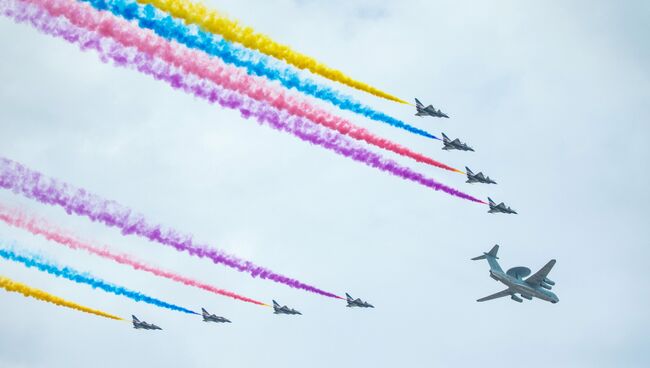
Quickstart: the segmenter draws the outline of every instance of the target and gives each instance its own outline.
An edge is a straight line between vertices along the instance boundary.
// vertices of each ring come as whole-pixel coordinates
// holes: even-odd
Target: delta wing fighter
[[[498,184],[488,176],[483,176],[485,175],[481,172],[474,174],[467,166],[465,167],[466,171],[467,179],[466,183],[477,183],[494,184]]]
[[[205,322],[226,323],[231,323],[231,321],[223,317],[219,316],[217,316],[208,312],[203,308],[202,309],[202,313],[203,321]]]
[[[457,138],[453,140],[449,139],[444,133],[442,133],[443,139],[443,145],[442,149],[445,150],[451,150],[474,151],[474,149],[470,147],[465,143],[462,142]]]
[[[417,111],[415,115],[420,117],[427,116],[445,118],[449,118],[449,116],[444,113],[439,109],[437,110],[431,105],[426,106],[426,108],[417,98],[415,99],[416,105],[416,109]]]
[[[132,320],[133,326],[135,329],[156,330],[163,330],[159,326],[145,322],[146,321],[140,321],[136,316],[132,315]]]
[[[302,313],[294,309],[290,308],[285,305],[286,306],[280,306],[274,299],[273,302],[274,314],[281,314],[298,315],[302,315]]]
[[[489,209],[488,213],[500,213],[513,214],[517,214],[517,212],[513,210],[502,202],[497,205],[492,199],[488,197],[489,205],[490,209]]]
[[[370,308],[374,308],[374,306],[358,298],[356,299],[352,298],[348,293],[346,293],[347,303],[347,307],[353,307]]]

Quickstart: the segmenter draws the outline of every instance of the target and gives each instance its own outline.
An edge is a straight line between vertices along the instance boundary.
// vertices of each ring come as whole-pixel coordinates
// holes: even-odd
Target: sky
[[[427,166],[386,152],[381,153],[446,184],[485,199],[488,195],[513,207],[519,215],[490,215],[486,206],[459,199],[383,173],[184,94],[139,73],[101,63],[96,55],[0,18],[0,155],[134,209],[152,220],[193,235],[195,239],[342,296],[346,291],[375,305],[376,309],[346,309],[344,301],[323,297],[243,274],[138,238],[1,190],[0,203],[28,210],[95,242],[132,254],[148,262],[266,302],[275,299],[303,312],[302,316],[276,316],[271,309],[243,303],[173,283],[79,251],[73,251],[0,223],[0,243],[16,245],[113,282],[194,310],[203,307],[234,322],[228,325],[206,324],[201,319],[125,299],[0,260],[0,274],[79,303],[125,317],[134,314],[165,329],[159,333],[132,329],[130,324],[108,320],[0,291],[0,367],[112,367],[116,366],[201,367],[463,366],[648,367],[650,271],[649,160],[650,46],[649,42],[650,4],[644,1],[498,2],[438,1],[206,1],[209,5],[353,77],[405,99],[419,98],[449,113],[450,119],[417,118],[412,107],[391,102],[312,76],[376,108],[426,130],[468,142],[477,152],[442,151],[440,143],[316,102],[359,125],[452,166],[485,172],[500,184],[491,186],[466,184],[464,176]],[[504,289],[488,276],[488,263],[469,260],[499,243],[501,267],[528,266],[534,271],[551,259],[558,259],[550,275],[560,302],[555,305],[538,300],[516,303],[507,298],[477,304],[476,299]]]

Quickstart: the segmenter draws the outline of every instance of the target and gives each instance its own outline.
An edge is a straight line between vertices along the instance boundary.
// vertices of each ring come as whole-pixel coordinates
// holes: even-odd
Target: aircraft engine
[[[547,278],[544,278],[543,281],[544,282],[548,284],[549,285],[553,285],[551,286],[556,285],[554,284],[556,283],[551,280]]]
[[[532,296],[525,294],[521,294],[521,298],[522,297],[528,300],[532,300]]]
[[[523,299],[522,299],[517,296],[513,294],[512,296],[511,294],[511,299],[517,302],[522,303],[523,301]]]
[[[541,285],[540,286],[548,290],[551,290],[552,288],[552,286],[547,284],[543,282],[539,284]]]

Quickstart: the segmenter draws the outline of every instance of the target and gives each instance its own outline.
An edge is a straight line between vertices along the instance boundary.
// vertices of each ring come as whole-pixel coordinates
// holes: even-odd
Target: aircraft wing
[[[509,288],[491,295],[478,299],[477,302],[481,302],[499,298],[507,296],[510,296],[512,293]]]
[[[556,261],[555,259],[552,259],[544,266],[538,271],[534,274],[525,280],[524,281],[529,284],[538,287],[541,283],[547,276],[550,272],[554,265],[555,265]]]

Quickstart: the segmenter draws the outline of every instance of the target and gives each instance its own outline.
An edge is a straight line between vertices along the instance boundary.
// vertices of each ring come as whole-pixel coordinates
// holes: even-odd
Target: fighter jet
[[[203,321],[206,322],[227,323],[231,323],[231,321],[223,317],[219,316],[217,316],[208,312],[203,308],[202,309],[202,313]]]
[[[475,174],[466,166],[465,168],[466,170],[466,174],[468,179],[465,183],[478,183],[493,184],[497,184],[496,182],[492,180],[489,176],[484,176],[482,172]]]
[[[444,146],[441,148],[444,150],[451,150],[474,151],[473,148],[469,147],[467,144],[462,142],[457,138],[453,141],[448,138],[444,133],[442,133]]]
[[[439,117],[449,118],[449,116],[448,116],[440,110],[439,109],[437,110],[431,105],[425,107],[416,97],[415,99],[417,112],[415,115],[420,117],[424,116]]]
[[[488,213],[500,213],[513,214],[517,214],[517,212],[513,210],[502,202],[497,205],[492,199],[488,197],[489,205],[490,209],[489,209]]]
[[[298,315],[302,315],[303,314],[298,311],[290,308],[285,305],[286,306],[280,306],[274,299],[273,302],[274,314],[281,314]]]
[[[353,307],[370,308],[374,308],[374,306],[358,298],[357,299],[353,299],[348,293],[346,293],[347,303],[347,307]]]
[[[487,259],[490,267],[490,277],[506,285],[508,288],[504,290],[477,300],[477,302],[481,302],[507,296],[520,303],[524,301],[515,294],[519,294],[523,298],[530,300],[534,297],[556,304],[560,299],[553,293],[549,291],[555,283],[546,277],[557,261],[552,259],[536,273],[525,279],[532,271],[526,267],[515,267],[510,269],[504,273],[497,261],[497,253],[500,246],[496,245],[489,252],[471,259],[476,260]]]
[[[160,327],[153,324],[148,323],[144,321],[140,321],[136,316],[132,315],[132,319],[133,327],[136,329],[157,330],[163,330]]]

